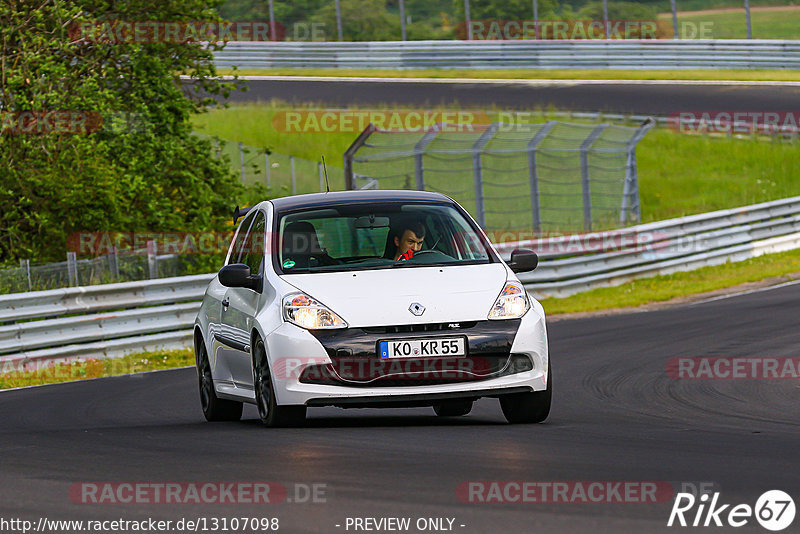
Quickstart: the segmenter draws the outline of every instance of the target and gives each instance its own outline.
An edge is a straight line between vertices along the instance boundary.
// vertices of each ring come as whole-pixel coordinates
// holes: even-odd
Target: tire
[[[263,341],[259,338],[254,345],[253,352],[253,369],[255,397],[261,423],[268,427],[287,427],[300,426],[304,422],[306,414],[306,405],[278,405],[276,399],[267,356]]]
[[[547,386],[544,391],[521,393],[506,395],[500,397],[500,402],[503,414],[509,423],[514,424],[524,424],[539,423],[547,419],[551,408],[552,390],[552,367],[548,367]]]
[[[436,415],[440,417],[450,417],[463,416],[469,414],[473,406],[473,400],[465,400],[457,399],[455,400],[449,400],[433,406]]]
[[[241,419],[243,407],[243,403],[229,400],[220,399],[216,396],[210,364],[204,343],[200,340],[197,348],[198,354],[198,373],[201,407],[206,420],[210,422],[229,421],[237,421]]]

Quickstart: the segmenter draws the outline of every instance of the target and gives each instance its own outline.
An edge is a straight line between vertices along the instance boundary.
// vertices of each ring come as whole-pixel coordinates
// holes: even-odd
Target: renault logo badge
[[[419,303],[415,302],[410,305],[409,310],[413,315],[418,316],[422,316],[426,308],[422,305]]]

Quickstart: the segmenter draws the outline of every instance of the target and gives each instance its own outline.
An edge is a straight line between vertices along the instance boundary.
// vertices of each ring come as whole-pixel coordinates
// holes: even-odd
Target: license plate
[[[379,341],[379,353],[381,359],[404,358],[447,357],[466,356],[466,348],[465,338],[435,338],[433,339],[407,340],[397,341]]]

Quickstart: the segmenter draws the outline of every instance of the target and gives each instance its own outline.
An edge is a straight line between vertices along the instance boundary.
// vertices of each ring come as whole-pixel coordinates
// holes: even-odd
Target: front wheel
[[[198,354],[198,370],[199,388],[202,411],[207,421],[211,422],[224,421],[238,421],[241,417],[243,409],[243,404],[239,402],[221,399],[218,398],[215,391],[209,359],[203,342],[201,340],[197,348]]]
[[[287,405],[281,406],[277,404],[267,356],[263,341],[259,339],[255,344],[253,355],[253,366],[255,397],[260,419],[263,424],[268,427],[288,427],[301,425],[305,419],[306,411],[306,405]]]
[[[503,413],[508,422],[513,424],[526,423],[538,423],[544,421],[548,416],[551,408],[552,390],[552,368],[548,367],[547,388],[543,391],[520,393],[505,395],[500,397],[500,402]]]

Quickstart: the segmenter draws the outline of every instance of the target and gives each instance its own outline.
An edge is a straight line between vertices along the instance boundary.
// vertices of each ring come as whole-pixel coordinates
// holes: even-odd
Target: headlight
[[[300,293],[286,296],[283,300],[283,315],[285,320],[306,329],[325,329],[346,328],[348,325],[344,320],[331,310],[317,301],[305,294]]]
[[[497,299],[489,314],[488,319],[492,320],[513,319],[522,317],[528,310],[530,306],[526,291],[521,285],[515,282],[508,282]]]

